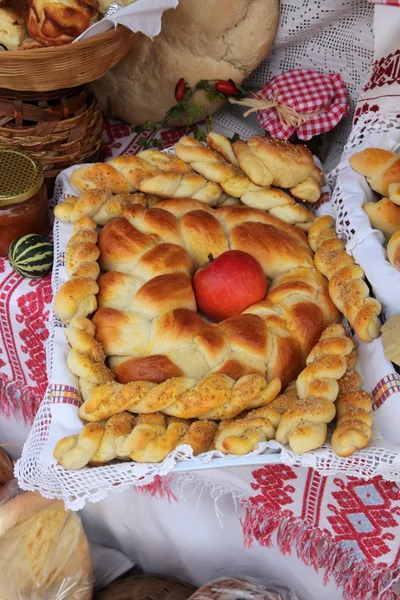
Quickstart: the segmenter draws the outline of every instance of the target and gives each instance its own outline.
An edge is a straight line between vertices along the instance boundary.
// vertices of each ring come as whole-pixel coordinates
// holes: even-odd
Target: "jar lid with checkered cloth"
[[[242,100],[229,99],[231,103],[239,104],[248,108],[244,117],[256,111],[261,125],[271,137],[288,140],[294,133],[299,140],[307,141],[314,137],[332,130],[349,111],[346,87],[339,74],[323,74],[312,69],[294,69],[274,77],[262,87],[260,91],[249,98]]]

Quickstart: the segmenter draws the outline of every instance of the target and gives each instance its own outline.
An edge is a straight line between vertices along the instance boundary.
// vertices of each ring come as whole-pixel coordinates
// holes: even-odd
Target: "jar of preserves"
[[[21,235],[32,233],[47,235],[50,224],[47,206],[47,194],[42,167],[36,159],[22,151],[6,148],[0,148],[0,256],[6,256],[11,242]]]

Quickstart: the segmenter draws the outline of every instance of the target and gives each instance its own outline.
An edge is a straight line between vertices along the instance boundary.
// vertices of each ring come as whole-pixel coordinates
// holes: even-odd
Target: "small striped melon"
[[[45,275],[51,270],[53,262],[53,245],[47,239],[40,235],[36,234],[26,234],[17,238],[11,243],[8,254],[11,265],[15,271],[24,277],[33,278],[39,278]]]

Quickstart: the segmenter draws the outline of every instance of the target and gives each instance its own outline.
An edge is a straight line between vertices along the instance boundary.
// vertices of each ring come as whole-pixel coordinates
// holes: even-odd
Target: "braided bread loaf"
[[[209,134],[209,148],[192,138],[183,138],[176,148],[177,154],[182,154],[184,161],[176,156],[153,150],[146,150],[135,156],[129,155],[118,157],[107,162],[78,168],[71,176],[71,182],[82,193],[82,198],[70,198],[56,208],[55,215],[62,220],[71,222],[80,215],[91,215],[100,225],[121,213],[122,208],[137,202],[143,205],[143,199],[137,194],[130,193],[137,190],[153,195],[149,205],[153,205],[158,197],[191,198],[213,206],[232,205],[238,197],[247,205],[265,210],[285,221],[307,230],[315,217],[305,206],[298,205],[293,198],[282,190],[268,187],[272,182],[283,187],[291,187],[294,195],[307,201],[315,202],[320,196],[321,173],[314,164],[312,156],[306,148],[279,141],[267,142],[268,149],[259,143],[253,153],[244,142],[237,142],[233,149],[228,139],[218,134]],[[238,155],[239,161],[247,171],[249,176],[240,170],[234,152]],[[110,196],[111,192],[118,195],[117,201]],[[192,162],[195,169],[185,163]],[[256,185],[253,180],[259,181],[262,185]],[[256,149],[262,158],[257,158]],[[263,164],[262,160],[266,160],[268,167]],[[248,158],[242,158],[247,151]],[[206,178],[201,175],[204,170]],[[217,152],[210,148],[217,148]]]
[[[330,295],[336,307],[342,312],[361,340],[368,343],[380,336],[380,322],[379,317],[381,310],[381,306],[378,300],[370,297],[368,285],[365,281],[365,275],[362,269],[346,251],[344,242],[337,237],[334,225],[334,220],[327,215],[316,220],[309,231],[308,238],[310,246],[315,253],[315,264],[317,268],[329,281],[329,289]]]

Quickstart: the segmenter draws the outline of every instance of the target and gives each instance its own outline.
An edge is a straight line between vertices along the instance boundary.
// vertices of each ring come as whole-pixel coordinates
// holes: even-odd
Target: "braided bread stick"
[[[372,417],[370,413],[372,406],[372,401],[370,395],[365,391],[360,389],[361,381],[357,373],[349,370],[339,383],[340,391],[339,396],[336,402],[337,416],[336,427],[332,436],[332,445],[333,449],[338,456],[345,457],[351,456],[358,449],[366,448],[371,438],[372,432]]]
[[[284,392],[280,394],[268,404],[264,407],[251,411],[243,417],[238,419],[221,421],[214,439],[214,446],[216,450],[225,453],[237,455],[243,455],[255,450],[259,443],[274,439],[276,430],[285,411],[292,407],[298,399],[295,382],[291,382]]]
[[[100,254],[97,243],[96,223],[89,217],[82,217],[73,225],[73,233],[67,245],[65,258],[67,273],[69,277],[68,281],[63,284],[56,294],[54,301],[54,312],[62,322],[69,322],[75,317],[86,316],[94,312],[97,307],[96,295],[99,290],[96,280],[101,271],[97,262]]]
[[[207,421],[199,421],[191,422],[167,417],[161,414],[144,415],[134,416],[126,412],[122,412],[109,418],[105,424],[97,424],[89,423],[84,425],[79,435],[70,436],[59,441],[54,450],[53,455],[61,466],[70,469],[78,469],[87,465],[96,466],[102,465],[116,459],[150,463],[160,462],[166,458],[170,452],[178,446],[188,445],[192,448],[194,457],[209,449],[217,427],[215,423]]]
[[[230,145],[230,141],[219,134],[212,132],[207,137],[208,146],[217,152],[234,165],[238,165],[254,184],[264,187],[270,185],[289,189],[292,195],[304,201],[314,203],[318,200],[321,194],[320,187],[323,183],[323,178],[320,169],[315,166],[312,154],[305,145],[295,144],[285,141],[258,135],[252,137],[246,142],[239,140]],[[228,143],[231,147],[229,152],[227,148]],[[231,160],[233,154],[236,160]]]
[[[270,185],[272,176],[263,164],[255,158],[250,158],[249,162],[253,161],[253,169],[258,172],[252,179],[260,184],[256,186],[238,167],[225,161],[222,156],[210,148],[205,146],[196,139],[188,137],[182,137],[174,147],[177,156],[189,164],[198,172],[213,181],[219,182],[222,187],[229,195],[240,199],[246,205],[264,210],[286,222],[308,229],[314,218],[313,214],[305,207],[297,204],[293,198],[281,190],[275,188],[265,187]],[[231,143],[221,136],[225,143]],[[245,142],[239,142],[243,144],[247,148]],[[209,140],[214,139],[209,136]]]
[[[75,170],[71,175],[71,183],[81,192],[88,190],[108,190],[115,194],[139,191],[152,195],[164,197],[192,198],[211,205],[217,204],[225,197],[220,186],[196,173],[186,164],[177,157],[173,155],[154,150],[146,150],[136,155],[123,155],[112,159],[106,163],[99,163],[83,166]]]
[[[308,237],[310,246],[315,253],[315,264],[317,268],[329,281],[329,289],[330,295],[335,305],[344,315],[360,339],[365,342],[370,342],[380,336],[381,327],[379,317],[381,310],[381,306],[378,300],[370,297],[363,270],[346,251],[344,242],[337,237],[334,225],[334,220],[327,215],[316,220],[310,229]]]
[[[65,331],[66,338],[70,347],[67,357],[67,364],[71,372],[78,377],[79,385],[83,401],[88,400],[97,387],[106,383],[114,381],[114,377],[110,370],[105,366],[105,356],[101,345],[95,338],[95,326],[89,319],[82,317],[75,317]]]
[[[147,207],[153,206],[161,198],[154,196],[150,196],[140,193],[120,193],[113,195],[110,190],[93,189],[84,191],[79,197],[72,196],[65,199],[62,203],[57,205],[54,209],[54,214],[60,221],[74,223],[81,218],[85,216],[91,217],[96,224],[102,226],[114,218],[120,216],[126,208],[135,204]]]

